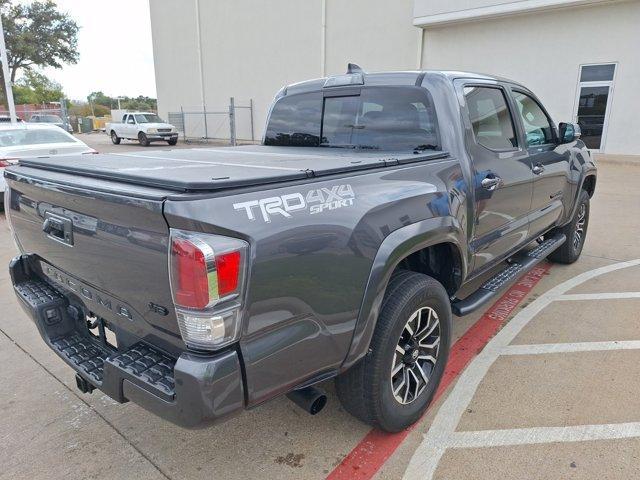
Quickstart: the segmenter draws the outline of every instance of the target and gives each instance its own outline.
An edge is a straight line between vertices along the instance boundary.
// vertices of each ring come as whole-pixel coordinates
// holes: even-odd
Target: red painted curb
[[[536,267],[523,277],[494,303],[472,327],[453,344],[449,359],[442,380],[433,400],[434,404],[438,399],[471,361],[484,347],[502,326],[507,318],[548,271],[552,264],[544,263]],[[370,479],[375,475],[418,423],[399,433],[391,434],[372,429],[329,475],[326,479],[335,480]]]

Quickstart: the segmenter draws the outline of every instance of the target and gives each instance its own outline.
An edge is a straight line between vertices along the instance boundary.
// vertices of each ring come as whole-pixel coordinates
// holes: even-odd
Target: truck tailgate
[[[156,189],[80,177],[19,166],[9,170],[6,175],[9,191],[4,203],[17,241],[23,252],[39,256],[43,272],[55,286],[73,290],[87,309],[139,338],[151,336],[169,350],[181,348],[181,341],[172,304],[168,273],[168,227],[162,213],[165,192]],[[46,233],[43,227],[48,218],[62,226]],[[163,307],[167,310],[150,308],[150,304]]]

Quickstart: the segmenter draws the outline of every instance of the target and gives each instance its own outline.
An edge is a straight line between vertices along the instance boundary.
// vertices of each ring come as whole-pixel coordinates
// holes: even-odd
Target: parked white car
[[[98,152],[54,124],[42,124],[22,122],[17,124],[0,123],[0,192],[5,192],[4,168],[17,162],[22,158],[45,157],[57,155],[82,154],[93,154]],[[4,195],[0,195],[0,202],[3,202]]]
[[[111,139],[114,144],[120,144],[122,139],[137,140],[142,146],[147,146],[154,141],[167,141],[169,145],[176,145],[178,138],[178,130],[172,125],[163,121],[157,114],[146,112],[131,112],[123,114],[121,123],[107,123],[105,127],[105,132],[110,135]]]

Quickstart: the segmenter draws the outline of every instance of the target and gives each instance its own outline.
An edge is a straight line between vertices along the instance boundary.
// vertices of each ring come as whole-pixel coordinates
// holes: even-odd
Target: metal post
[[[204,119],[205,135],[204,137],[207,141],[208,144],[208,129],[207,116],[206,105],[203,104],[203,113]]]
[[[230,97],[229,112],[230,139],[231,146],[237,146],[236,135],[235,112],[235,102],[234,97]]]
[[[251,140],[255,142],[254,127],[254,123],[253,104],[253,99],[250,99],[250,107],[249,105],[250,111],[250,118],[251,136]]]
[[[9,75],[8,60],[7,61],[6,47],[4,37],[4,32],[1,17],[0,18],[0,60],[2,64],[5,88],[11,123],[16,125],[17,119],[13,94],[12,89],[11,80]]]
[[[65,100],[63,96],[61,99],[60,97],[60,105],[61,115],[65,124],[65,128],[67,128],[71,126],[69,119]]]
[[[185,115],[183,107],[182,106],[180,107],[182,120],[183,135],[183,139],[186,144],[187,141],[186,132],[186,128]]]

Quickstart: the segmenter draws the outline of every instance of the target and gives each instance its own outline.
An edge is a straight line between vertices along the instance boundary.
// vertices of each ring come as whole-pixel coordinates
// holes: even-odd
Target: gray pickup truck
[[[388,431],[398,431],[418,420],[429,404],[442,377],[449,352],[453,316],[473,312],[546,257],[564,264],[576,261],[583,247],[597,170],[575,124],[555,124],[532,92],[514,81],[477,74],[441,71],[366,73],[352,64],[347,74],[290,85],[278,92],[269,114],[263,146],[148,151],[142,154],[74,156],[24,160],[6,169],[6,212],[20,254],[9,265],[16,295],[46,343],[76,372],[76,383],[84,393],[98,388],[119,402],[131,401],[185,428],[209,425],[284,394],[311,413],[321,411],[327,397],[317,384],[334,377],[339,398],[347,410],[361,420]]]

